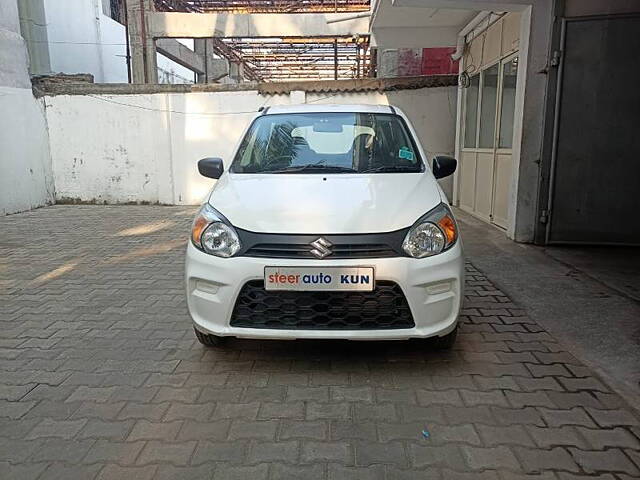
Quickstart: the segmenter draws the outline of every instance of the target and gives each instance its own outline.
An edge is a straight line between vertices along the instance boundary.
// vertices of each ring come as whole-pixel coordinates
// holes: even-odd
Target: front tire
[[[205,346],[210,347],[220,347],[224,345],[225,341],[225,337],[222,337],[210,334],[206,334],[194,328],[195,335],[200,343]]]
[[[458,329],[458,325],[450,332],[446,335],[439,337],[434,337],[432,340],[432,344],[435,349],[442,350],[448,350],[452,348],[455,343],[457,337]]]

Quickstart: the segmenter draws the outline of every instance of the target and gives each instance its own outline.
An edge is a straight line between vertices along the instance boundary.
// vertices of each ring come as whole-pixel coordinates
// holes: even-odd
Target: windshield
[[[422,164],[417,149],[403,120],[399,115],[362,113],[307,113],[303,114],[277,114],[260,116],[256,119],[243,139],[230,170],[235,173],[381,173],[422,172]]]

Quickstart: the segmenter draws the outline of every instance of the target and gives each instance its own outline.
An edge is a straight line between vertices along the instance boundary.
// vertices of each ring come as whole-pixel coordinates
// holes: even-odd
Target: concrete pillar
[[[28,46],[28,51],[30,60],[29,67],[29,73],[32,75],[40,75],[52,73],[50,60],[48,39],[46,23],[47,24],[43,0],[21,0],[18,4],[21,32]]]
[[[229,61],[229,77],[232,81],[232,83],[239,83],[243,82],[244,76],[243,74],[244,66],[241,62],[235,62]]]
[[[210,38],[195,39],[194,44],[195,52],[203,57],[205,65],[205,74],[198,74],[198,83],[217,83],[223,78],[229,75],[229,63],[226,59],[214,58],[213,54],[214,50],[213,45],[213,40]]]
[[[228,76],[230,68],[228,60],[221,58],[219,59],[215,58],[211,60],[210,71],[210,76],[214,82],[218,81],[223,78]]]
[[[127,0],[127,9],[129,36],[131,56],[132,83],[158,83],[156,52],[155,42],[150,27],[150,19],[153,12],[153,4],[152,0]]]
[[[377,55],[377,65],[378,77],[383,78],[398,76],[398,49],[378,48]]]
[[[520,50],[520,58],[518,70],[518,87],[516,91],[516,112],[514,120],[514,139],[519,139],[514,142],[512,153],[514,171],[510,193],[510,202],[508,236],[518,242],[533,242],[537,218],[537,209],[540,174],[540,164],[543,147],[543,137],[545,121],[546,97],[551,34],[553,19],[553,0],[541,0],[524,10],[521,19]]]

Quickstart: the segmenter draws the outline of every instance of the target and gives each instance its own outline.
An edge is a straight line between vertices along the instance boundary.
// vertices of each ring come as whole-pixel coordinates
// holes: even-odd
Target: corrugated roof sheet
[[[75,83],[74,79],[66,79],[62,82],[54,75],[40,77],[33,80],[33,88],[35,96],[56,95],[83,95],[96,94],[121,95],[167,93],[216,92],[235,91],[255,91],[259,93],[272,95],[287,94],[292,91],[301,91],[321,93],[380,91],[442,87],[457,85],[457,76],[453,75],[424,76],[391,78],[374,78],[326,81],[302,81],[263,83],[248,82],[239,84],[188,84],[184,85],[154,84],[97,84],[83,82],[79,80]]]
[[[322,93],[376,91],[383,91],[426,88],[453,86],[457,85],[457,77],[453,75],[439,75],[437,76],[423,76],[392,78],[376,78],[326,81],[302,81],[263,83],[258,84],[258,91],[263,94],[286,94],[295,90],[317,93]]]

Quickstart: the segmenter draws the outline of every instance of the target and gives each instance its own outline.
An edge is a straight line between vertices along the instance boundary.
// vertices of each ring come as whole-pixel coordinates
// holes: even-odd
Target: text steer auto
[[[396,107],[357,105],[301,105],[272,107],[256,115],[234,151],[227,169],[220,158],[206,158],[197,163],[201,175],[218,179],[193,222],[186,258],[186,283],[188,306],[199,341],[213,347],[227,337],[278,339],[312,338],[317,339],[383,340],[433,337],[437,346],[450,347],[455,339],[464,283],[464,259],[457,225],[445,195],[435,179],[453,174],[457,161],[441,155],[429,163],[420,139],[405,114]]]

